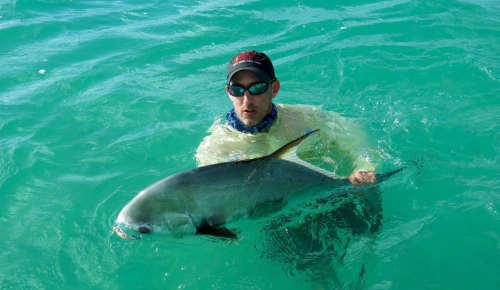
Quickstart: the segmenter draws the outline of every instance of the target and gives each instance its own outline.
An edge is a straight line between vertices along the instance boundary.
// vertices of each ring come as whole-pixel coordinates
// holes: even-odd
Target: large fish
[[[142,191],[127,204],[118,215],[114,229],[119,236],[129,239],[140,239],[134,234],[127,234],[130,230],[142,234],[157,232],[169,233],[175,237],[191,234],[204,234],[232,238],[236,238],[236,234],[222,225],[238,219],[276,210],[276,205],[286,201],[291,194],[311,187],[332,188],[350,184],[348,180],[299,159],[296,154],[297,148],[301,142],[319,130],[316,130],[290,142],[271,154],[260,158],[209,165],[174,174],[151,185]],[[381,181],[403,169],[399,169],[385,174],[377,175],[377,181]]]

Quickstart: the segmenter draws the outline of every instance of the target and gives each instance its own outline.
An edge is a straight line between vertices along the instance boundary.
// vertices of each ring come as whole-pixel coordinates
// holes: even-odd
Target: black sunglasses
[[[266,92],[269,86],[269,84],[276,80],[276,78],[273,78],[267,82],[257,83],[253,84],[247,88],[244,87],[231,85],[227,85],[228,89],[228,92],[233,96],[239,97],[244,95],[245,90],[249,91],[251,95],[258,95],[262,94]]]

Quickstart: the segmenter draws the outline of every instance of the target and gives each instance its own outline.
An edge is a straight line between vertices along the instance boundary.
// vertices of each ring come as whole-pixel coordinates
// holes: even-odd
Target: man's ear
[[[280,84],[279,80],[277,80],[272,83],[272,98],[273,98],[277,95],[280,88]]]

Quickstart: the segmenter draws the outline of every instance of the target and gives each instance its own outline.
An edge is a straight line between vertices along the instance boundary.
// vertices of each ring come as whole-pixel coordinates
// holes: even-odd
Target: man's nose
[[[249,90],[245,90],[244,93],[243,97],[242,95],[243,101],[243,103],[247,104],[251,103],[251,101],[253,97],[250,93]]]

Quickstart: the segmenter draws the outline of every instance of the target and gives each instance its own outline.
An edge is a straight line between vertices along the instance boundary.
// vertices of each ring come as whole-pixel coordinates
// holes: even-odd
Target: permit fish
[[[175,174],[158,181],[143,190],[129,202],[125,206],[119,214],[113,228],[120,237],[128,239],[140,239],[143,234],[150,234],[154,232],[168,233],[174,237],[181,237],[185,235],[203,234],[228,238],[237,238],[236,234],[223,225],[239,219],[252,217],[258,213],[268,213],[278,210],[280,203],[284,203],[291,194],[317,186],[323,188],[334,188],[351,184],[347,179],[302,160],[296,155],[297,147],[307,138],[320,130],[314,130],[292,141],[267,156],[246,160],[221,163],[200,167]],[[377,174],[377,181],[381,181],[402,170],[402,168],[383,174]]]

